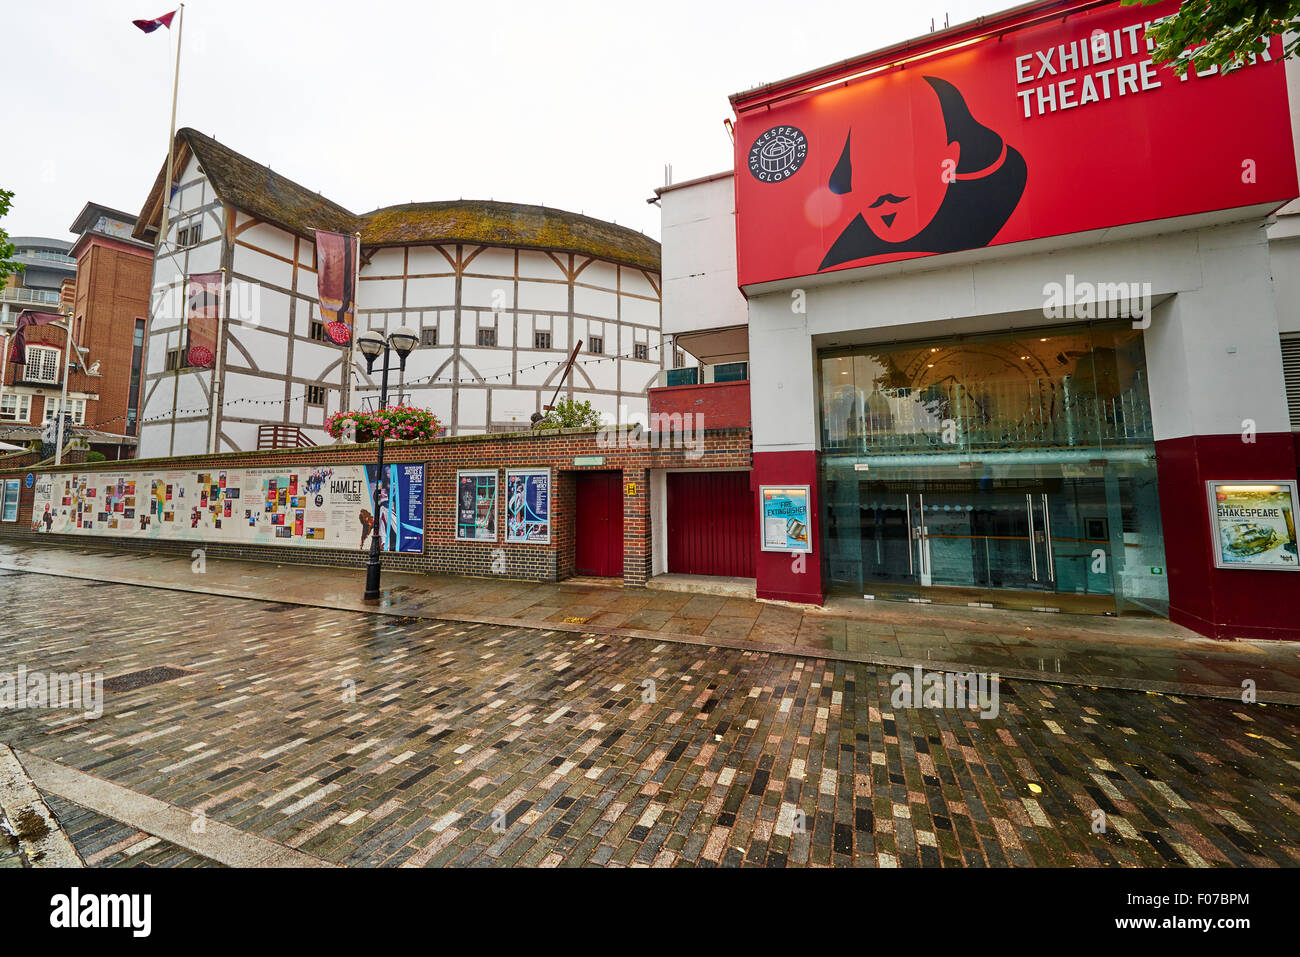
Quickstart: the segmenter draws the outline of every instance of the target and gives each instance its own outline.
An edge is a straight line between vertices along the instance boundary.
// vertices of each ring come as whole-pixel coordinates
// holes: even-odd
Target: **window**
[[[9,479],[4,481],[2,513],[0,519],[6,522],[12,522],[17,520],[20,490],[20,483],[18,479]]]
[[[308,405],[321,406],[325,405],[325,396],[326,390],[324,386],[313,385],[306,388],[306,401]]]
[[[480,328],[477,332],[477,345],[482,346],[493,347],[497,344],[496,328]]]
[[[679,349],[675,351],[674,358],[674,368],[683,368],[685,365],[685,356],[683,351]]]
[[[135,322],[126,417],[125,434],[135,436],[138,417],[138,406],[143,358],[143,349],[146,321],[142,318],[137,318]]]
[[[169,349],[166,354],[165,367],[165,371],[174,371],[183,367],[182,359],[182,349],[178,347],[177,348]]]
[[[68,399],[68,409],[74,424],[84,426],[86,399]],[[53,420],[58,413],[60,405],[60,397],[51,397],[46,399],[44,407],[44,422],[48,423]]]
[[[202,231],[202,224],[201,220],[194,220],[186,226],[179,228],[177,236],[177,244],[181,247],[190,247],[196,245],[201,241]]]
[[[604,354],[604,344],[603,337],[597,336],[592,336],[589,340],[589,352],[593,354]]]
[[[420,347],[432,347],[437,346],[438,334],[437,327],[425,327],[420,330]]]
[[[538,331],[534,333],[534,348],[540,350],[550,349],[552,346],[552,334],[549,332]]]
[[[309,338],[314,341],[325,342],[325,330],[324,323],[320,320],[316,319],[312,319],[310,325]]]
[[[644,343],[635,343],[633,349],[633,358],[639,360],[648,360],[648,345]]]
[[[26,346],[26,364],[23,375],[24,381],[56,384],[60,383],[59,370],[61,350],[36,346]]]
[[[0,398],[0,420],[18,422],[29,422],[31,397],[24,394],[4,393]]]

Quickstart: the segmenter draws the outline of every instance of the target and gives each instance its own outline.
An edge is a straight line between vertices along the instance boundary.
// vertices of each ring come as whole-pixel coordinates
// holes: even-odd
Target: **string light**
[[[511,379],[519,374],[543,367],[564,365],[567,360],[544,360],[507,372],[491,375],[474,375],[467,378],[443,377],[435,374],[406,380],[401,388],[423,384],[453,384],[465,382],[483,384],[504,379]],[[240,404],[261,405],[278,405],[307,398],[305,391],[287,398],[259,398],[243,397],[223,400],[222,405],[223,410]],[[187,415],[211,412],[211,405],[182,409],[173,409],[151,416],[137,417],[138,424],[169,420]],[[618,360],[641,361],[634,353],[575,360],[574,365],[589,365]],[[89,425],[83,424],[81,428],[98,430],[102,427],[127,419],[125,415],[119,415]],[[365,391],[378,391],[378,386],[365,384],[354,367],[352,373],[354,382]],[[647,357],[650,350],[660,350],[664,345],[660,344],[647,346]]]

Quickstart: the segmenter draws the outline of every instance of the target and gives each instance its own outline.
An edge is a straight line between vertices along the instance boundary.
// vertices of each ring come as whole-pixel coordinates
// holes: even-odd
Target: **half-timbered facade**
[[[523,429],[559,387],[568,356],[579,339],[584,345],[559,394],[589,400],[610,421],[636,419],[646,413],[646,388],[677,356],[661,342],[659,244],[638,232],[577,214],[535,206],[464,200],[395,206],[357,215],[191,129],[178,132],[167,236],[160,242],[163,171],[142,210],[135,236],[156,243],[140,448],[141,456],[252,450],[274,425],[301,444],[328,442],[324,420],[341,409],[372,407],[378,394],[378,373],[368,376],[362,359],[328,341],[316,299],[314,230],[358,233],[361,239],[357,309],[357,331],[411,326],[422,337],[403,374],[390,376],[390,396],[437,413],[451,435]],[[186,276],[224,270],[227,279],[215,368],[188,368],[182,341]]]

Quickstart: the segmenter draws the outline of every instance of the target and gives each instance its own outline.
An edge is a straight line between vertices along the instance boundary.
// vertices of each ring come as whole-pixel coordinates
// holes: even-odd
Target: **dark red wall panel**
[[[750,485],[748,472],[693,471],[667,474],[667,521],[668,573],[754,578],[755,574],[755,554],[757,550],[755,497]]]

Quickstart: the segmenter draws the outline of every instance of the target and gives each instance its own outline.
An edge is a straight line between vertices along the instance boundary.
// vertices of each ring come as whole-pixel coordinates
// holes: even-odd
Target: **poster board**
[[[550,468],[534,469],[508,469],[506,473],[507,492],[506,503],[506,541],[510,543],[539,544],[549,544],[551,540],[552,478]]]
[[[760,486],[761,550],[766,551],[795,552],[811,552],[809,503],[810,499],[810,485],[782,486]]]
[[[36,477],[32,517],[34,530],[46,533],[228,543],[368,549],[370,535],[378,531],[385,548],[410,552],[423,551],[424,497],[424,465],[403,463],[392,467],[389,477],[398,523],[389,523],[387,503],[375,504],[374,466],[349,465],[315,466],[304,464],[270,468],[186,469],[41,473]]]
[[[482,542],[494,542],[498,541],[497,522],[498,472],[494,470],[457,470],[456,487],[455,539],[459,541]]]
[[[1297,482],[1292,479],[1271,482],[1251,481],[1207,481],[1207,488],[1212,544],[1216,568],[1235,569],[1299,571],[1295,525],[1295,515],[1297,504]]]

